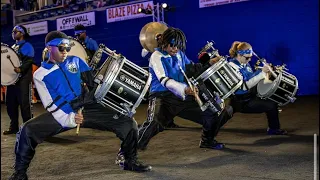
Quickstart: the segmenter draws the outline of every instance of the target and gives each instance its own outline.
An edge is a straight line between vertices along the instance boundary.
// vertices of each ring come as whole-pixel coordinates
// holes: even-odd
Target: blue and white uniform
[[[68,56],[63,63],[56,64],[43,62],[40,68],[37,69],[34,74],[34,81],[44,107],[50,112],[52,112],[53,117],[58,121],[61,126],[66,127],[76,127],[76,124],[74,120],[75,113],[70,104],[71,101],[81,94],[81,73],[87,71],[91,70],[89,66],[83,60],[78,57],[74,56]],[[52,104],[50,103],[55,102]]]
[[[239,95],[248,93],[250,89],[256,85],[257,85],[258,82],[266,77],[266,73],[264,72],[260,69],[254,72],[253,71],[249,63],[245,64],[241,64],[237,59],[231,59],[229,62],[229,63],[235,70],[240,72],[243,78],[243,82],[244,84],[234,93]]]
[[[178,51],[177,56],[171,56],[165,52],[161,51],[160,49],[156,49],[156,51],[151,55],[149,65],[149,71],[152,75],[152,79],[150,87],[150,94],[156,94],[162,92],[170,91],[177,96],[183,100],[186,98],[185,89],[187,85],[185,81],[185,78],[179,67],[180,66],[185,72],[186,64],[190,64],[191,62],[187,57],[182,51]]]
[[[249,63],[241,64],[238,60],[234,58],[229,61],[229,63],[235,70],[240,72],[242,76],[243,80],[243,85],[235,92],[235,96],[231,97],[231,104],[235,112],[248,113],[261,113],[265,112],[267,116],[268,122],[268,134],[286,134],[286,131],[280,129],[280,125],[278,111],[278,107],[276,103],[267,99],[262,99],[257,97],[255,91],[249,91],[252,89],[262,80],[268,75],[260,69],[254,72],[253,71]],[[252,55],[252,48],[247,50],[240,50],[236,52],[241,55],[248,54]]]

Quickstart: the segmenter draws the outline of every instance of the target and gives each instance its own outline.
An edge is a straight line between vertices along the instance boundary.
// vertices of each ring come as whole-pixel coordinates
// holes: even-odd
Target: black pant
[[[83,114],[84,118],[84,122],[82,127],[87,128],[92,128],[101,130],[110,131],[114,132],[121,141],[121,148],[124,154],[125,159],[129,159],[136,158],[137,154],[137,140],[138,136],[137,125],[136,121],[130,118],[121,115],[118,119],[114,119],[115,112],[103,107],[99,104],[91,104],[84,107]],[[65,131],[70,130],[70,128],[63,128],[53,117],[50,113],[45,113],[28,121],[21,126],[20,130],[17,135],[17,140],[15,146],[15,152],[16,156],[15,163],[15,171],[26,171],[35,153],[35,149],[37,145],[41,143],[48,137],[50,137]]]
[[[262,99],[255,96],[254,96],[249,99],[244,100],[234,97],[231,101],[231,105],[234,109],[234,114],[235,112],[248,113],[266,113],[267,117],[268,123],[269,128],[274,129],[279,129],[280,127],[279,117],[278,106],[276,103],[270,100],[266,99]]]
[[[165,126],[176,116],[193,121],[203,126],[203,131],[211,133],[206,133],[206,136],[212,136],[207,139],[213,139],[217,134],[220,128],[227,120],[231,118],[232,112],[230,117],[226,110],[223,114],[223,118],[218,117],[218,114],[213,112],[208,109],[204,112],[200,109],[198,104],[193,100],[193,98],[188,96],[185,101],[179,100],[176,96],[172,95],[168,95],[168,96],[152,98],[149,102],[148,112],[147,119],[142,125],[139,129],[139,139],[138,141],[140,149],[146,147],[152,137],[163,131]]]
[[[10,123],[10,128],[15,131],[19,130],[19,120],[18,122],[19,116],[19,105],[20,107],[21,113],[23,121],[24,122],[25,122],[32,118],[31,101],[31,80],[30,80],[26,78],[25,79],[21,79],[14,85],[7,86],[6,95],[6,100],[7,112],[11,120]]]

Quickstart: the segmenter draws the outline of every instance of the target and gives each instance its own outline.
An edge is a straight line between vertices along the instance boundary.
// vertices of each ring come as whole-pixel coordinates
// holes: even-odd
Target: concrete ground
[[[114,163],[120,142],[113,133],[89,129],[81,129],[79,137],[75,135],[75,130],[71,130],[52,137],[37,147],[35,157],[30,166],[28,173],[30,180],[117,180],[154,179],[173,180],[177,179],[188,180],[314,180],[314,133],[319,134],[319,96],[312,97],[299,97],[297,101],[284,107],[280,116],[282,128],[286,129],[290,134],[286,136],[270,136],[266,135],[267,122],[264,114],[235,114],[234,118],[226,124],[220,132],[217,139],[227,145],[225,150],[216,150],[202,149],[198,148],[201,132],[200,126],[180,118],[175,119],[177,124],[186,127],[184,128],[164,131],[153,138],[147,150],[139,153],[140,159],[153,166],[152,171],[147,173],[137,173],[121,170]],[[7,179],[13,171],[15,135],[6,136],[1,135],[1,179]],[[1,131],[5,130],[9,123],[5,105],[1,104]],[[142,104],[138,109],[135,118],[140,124],[146,117],[146,104]],[[36,104],[34,108],[36,116],[45,111],[41,104]]]

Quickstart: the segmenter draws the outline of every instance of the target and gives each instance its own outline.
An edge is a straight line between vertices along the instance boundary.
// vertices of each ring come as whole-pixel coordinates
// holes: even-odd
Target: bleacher
[[[10,10],[14,10],[14,24],[26,23],[27,22],[42,20],[58,16],[62,16],[68,14],[100,8],[123,3],[129,2],[134,0],[58,0],[55,4],[45,5],[49,3],[41,3],[42,0],[38,0],[36,3],[37,8],[32,7],[28,6],[31,4],[24,5],[23,7],[11,4],[10,5],[10,0],[1,0],[1,11]],[[34,11],[28,11],[31,9],[38,9]],[[40,8],[39,5],[44,5]]]

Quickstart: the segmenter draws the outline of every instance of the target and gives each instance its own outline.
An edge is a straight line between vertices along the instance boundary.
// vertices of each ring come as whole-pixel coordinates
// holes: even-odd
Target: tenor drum
[[[135,110],[140,104],[144,97],[147,92],[151,82],[151,75],[147,71],[128,60],[124,57],[116,58],[109,56],[108,58],[102,65],[97,72],[95,76],[95,81],[99,84],[95,93],[95,97],[98,103],[104,106],[112,109],[124,115],[131,117],[135,114]]]
[[[14,69],[14,67],[19,67],[21,64],[18,54],[9,46],[7,44],[1,43],[1,85],[6,86],[15,84],[18,81],[20,74],[15,72]]]
[[[242,76],[229,65],[227,60],[223,57],[220,60],[209,68],[196,78],[196,81],[200,81],[204,82],[204,83],[210,92],[218,92],[220,96],[223,100],[227,98],[237,90],[242,84]]]
[[[69,37],[71,49],[68,53],[68,56],[75,56],[79,57],[85,61],[88,62],[89,58],[85,49],[86,49],[86,47],[80,43],[77,39],[70,37]],[[49,49],[45,48],[42,53],[42,57],[43,61],[49,60],[48,59],[48,50]]]
[[[298,82],[297,78],[293,75],[283,70],[278,70],[274,72],[277,74],[277,78],[274,80],[269,82],[262,80],[258,83],[257,88],[257,96],[263,99],[269,99],[275,102],[280,106],[282,106],[286,105],[290,102],[293,102],[297,99],[293,96],[295,96],[298,89]]]
[[[199,57],[202,53],[207,53],[209,55],[210,59],[216,57],[214,56],[219,56],[218,50],[213,47],[214,42],[212,41],[209,42],[208,40],[207,43],[201,50],[198,54]]]

